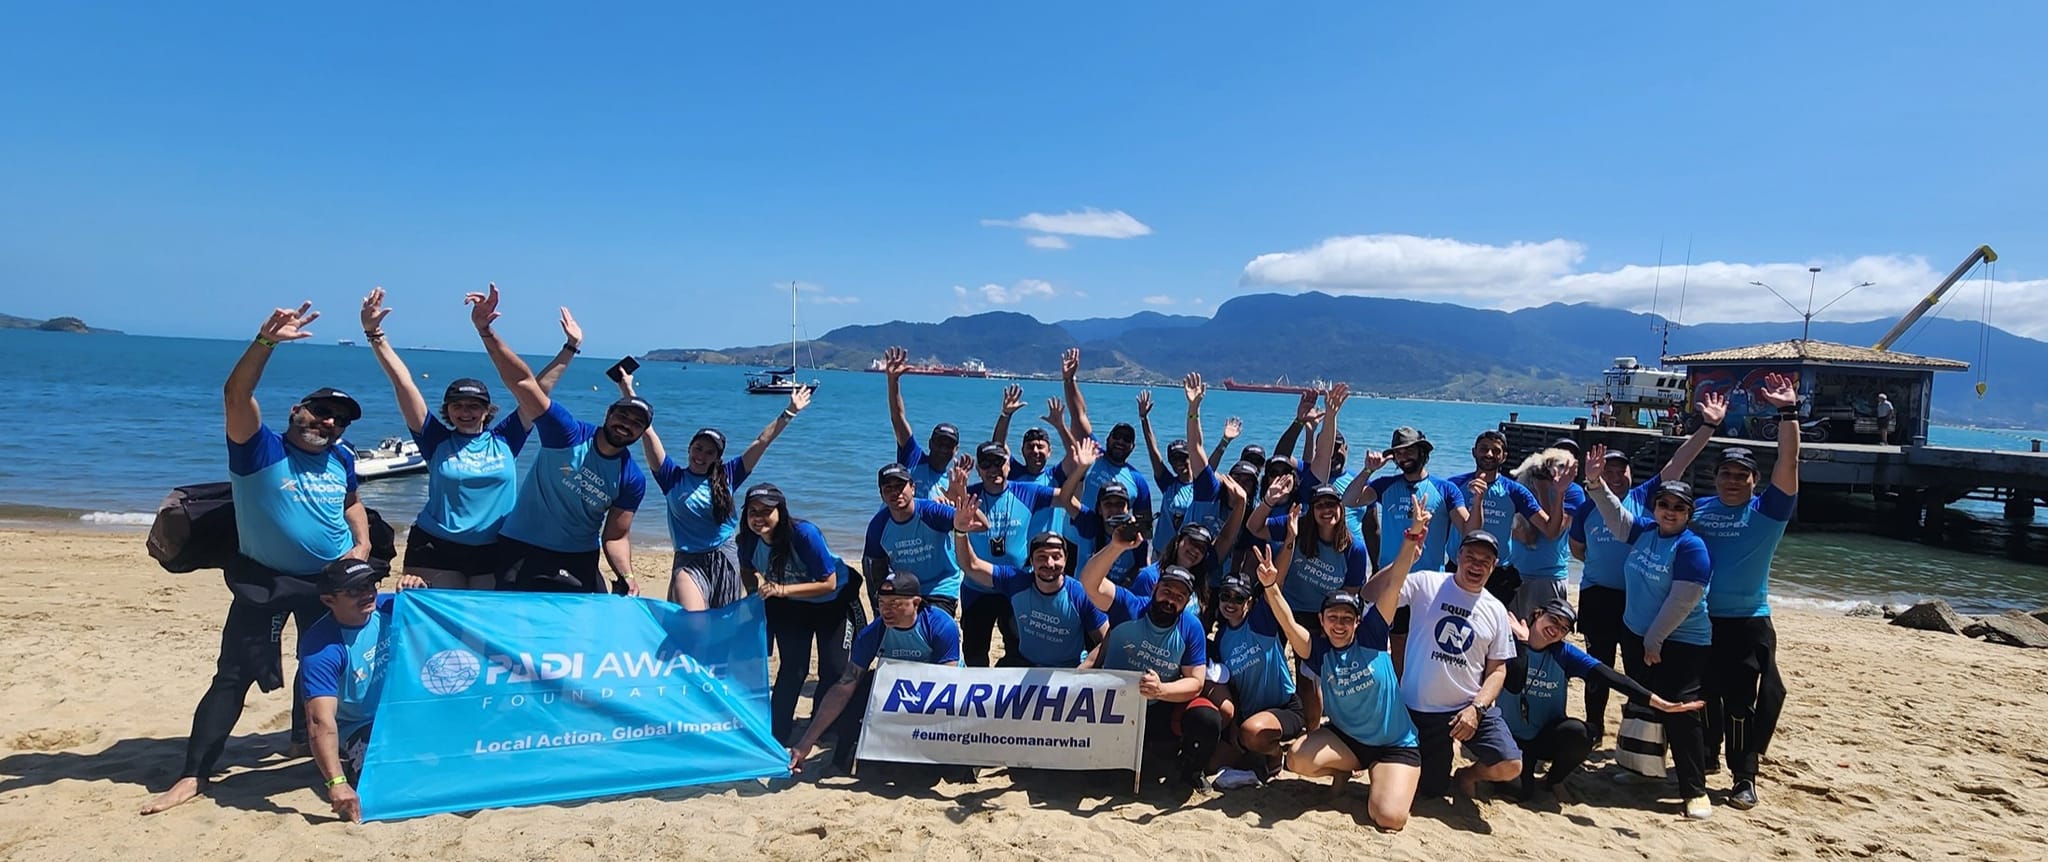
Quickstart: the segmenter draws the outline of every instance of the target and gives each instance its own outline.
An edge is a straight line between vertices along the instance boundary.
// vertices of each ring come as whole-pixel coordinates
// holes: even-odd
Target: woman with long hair
[[[1513,477],[1531,492],[1546,517],[1541,527],[1524,515],[1516,515],[1513,524],[1513,545],[1511,564],[1521,582],[1507,607],[1515,617],[1527,620],[1535,610],[1556,601],[1567,601],[1566,584],[1569,555],[1568,532],[1572,515],[1586,500],[1574,480],[1578,470],[1577,458],[1565,448],[1549,448],[1528,456]]]
[[[771,722],[776,738],[791,745],[795,707],[810,668],[813,642],[818,660],[818,680],[827,684],[843,677],[847,658],[849,611],[845,604],[858,599],[857,575],[829,549],[821,532],[812,522],[792,518],[783,492],[774,484],[762,483],[748,488],[743,499],[745,529],[737,541],[741,573],[758,581],[764,601],[768,631],[781,662],[771,689]]]
[[[765,426],[753,442],[738,456],[726,460],[727,439],[717,428],[701,428],[691,436],[685,464],[672,461],[651,425],[641,441],[647,462],[666,499],[668,525],[674,552],[667,599],[692,611],[722,607],[745,596],[736,540],[741,512],[733,497],[733,489],[746,480],[772,442],[810,402],[811,392],[807,387],[792,391],[788,406]],[[633,375],[623,373],[618,383],[623,394],[636,397]]]
[[[458,378],[446,388],[439,413],[432,413],[406,365],[389,342],[381,325],[393,310],[383,305],[385,290],[378,286],[362,301],[361,322],[366,339],[391,384],[399,412],[429,467],[425,502],[407,538],[402,567],[405,574],[421,578],[434,588],[494,589],[501,566],[497,546],[499,528],[513,508],[518,480],[515,461],[533,429],[516,412],[493,425],[499,411],[486,384],[474,378]],[[582,332],[566,307],[560,310],[565,343],[537,377],[543,392],[550,392],[580,347]]]

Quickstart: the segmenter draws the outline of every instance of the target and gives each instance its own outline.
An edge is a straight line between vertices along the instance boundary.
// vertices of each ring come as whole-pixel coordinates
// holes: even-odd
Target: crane
[[[1933,290],[1905,315],[1872,347],[1877,351],[1886,351],[1930,310],[1936,306],[1945,293],[1949,290],[1971,270],[1980,263],[1996,262],[1997,258],[1995,251],[1988,245],[1980,245]]]

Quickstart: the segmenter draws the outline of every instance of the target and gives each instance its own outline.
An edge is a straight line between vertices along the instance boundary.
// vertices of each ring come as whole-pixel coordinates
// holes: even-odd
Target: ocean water
[[[226,478],[220,387],[246,342],[140,336],[91,336],[0,329],[0,370],[12,398],[0,417],[0,521],[52,522],[140,533],[169,487]],[[1787,536],[1774,572],[1783,601],[1831,607],[1939,595],[1972,612],[2048,605],[2048,566],[1990,554],[1972,554],[1859,533],[1803,532]],[[820,387],[813,403],[770,449],[750,481],[773,481],[788,493],[793,513],[824,528],[836,552],[856,556],[866,524],[877,508],[873,471],[895,458],[882,374],[816,371]],[[277,349],[257,393],[267,420],[281,425],[292,403],[315,387],[332,385],[353,393],[366,409],[348,436],[357,447],[406,433],[386,381],[368,348],[297,342]],[[641,391],[657,408],[657,425],[675,446],[701,425],[721,428],[738,451],[786,404],[783,398],[747,395],[741,368],[651,362],[637,373]],[[1347,408],[1343,431],[1355,446],[1382,445],[1396,426],[1413,424],[1439,443],[1432,470],[1444,476],[1469,469],[1468,441],[1516,412],[1526,421],[1568,422],[1584,412],[1573,408],[1355,398]],[[969,444],[989,436],[1007,381],[912,376],[904,381],[910,419],[921,435],[938,421],[956,422]],[[1207,440],[1212,447],[1227,416],[1243,419],[1246,441],[1271,446],[1293,415],[1292,395],[1223,392],[1218,386],[1204,400]],[[400,349],[430,403],[450,380],[466,375],[486,380],[501,400],[507,396],[482,353]],[[553,394],[574,413],[593,422],[617,392],[603,372],[616,357],[579,356]],[[401,529],[415,517],[425,491],[423,476],[366,482],[363,499]],[[1099,436],[1117,421],[1136,421],[1136,387],[1090,383],[1082,388]],[[2038,433],[1936,427],[1930,437],[1938,445],[2024,450]],[[667,548],[664,508],[652,485],[633,529],[643,554]],[[1184,399],[1177,386],[1154,389],[1160,446],[1183,435]],[[1029,407],[1018,415],[1010,436],[1014,446],[1060,389],[1058,381],[1021,381]],[[1967,522],[1996,533],[1989,517]],[[527,356],[537,369],[547,358]]]

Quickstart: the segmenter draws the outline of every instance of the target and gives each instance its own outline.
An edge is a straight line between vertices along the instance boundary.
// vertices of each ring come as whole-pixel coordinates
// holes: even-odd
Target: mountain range
[[[81,319],[74,317],[59,317],[43,320],[0,314],[0,329],[32,329],[44,331],[101,334],[122,334],[116,330],[102,329],[88,326]]]
[[[1164,382],[1193,369],[1216,381],[1228,376],[1243,382],[1345,380],[1361,390],[1387,395],[1513,403],[1580,404],[1585,387],[1619,356],[1637,356],[1650,365],[1660,356],[1798,338],[1799,322],[1727,323],[1673,326],[1663,346],[1661,317],[1586,304],[1554,304],[1508,312],[1421,301],[1311,293],[1241,295],[1222,304],[1210,318],[1142,312],[1128,317],[1046,322],[1016,312],[990,312],[929,323],[894,322],[841,327],[798,347],[804,365],[863,370],[890,345],[905,346],[915,361],[954,363],[975,358],[994,370],[1024,375],[1057,375],[1060,354],[1069,347],[1082,348],[1084,379]],[[1989,396],[1979,399],[1973,388],[1979,369],[1936,376],[1934,407],[1939,422],[2034,427],[2048,426],[2048,376],[2002,373],[2011,369],[2048,367],[2048,344],[1970,321],[1924,319],[1894,350],[1977,362],[1982,340],[1991,358]],[[787,344],[717,349],[671,348],[651,351],[642,358],[707,364],[786,365]],[[1850,344],[1873,345],[1893,323],[1889,319],[1848,323],[1814,322],[1812,338]]]

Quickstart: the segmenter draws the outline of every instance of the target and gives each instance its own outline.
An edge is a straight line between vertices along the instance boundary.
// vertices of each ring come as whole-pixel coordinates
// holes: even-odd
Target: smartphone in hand
[[[606,370],[606,376],[615,382],[622,382],[624,375],[637,372],[641,364],[633,357],[629,355],[623,358]]]

